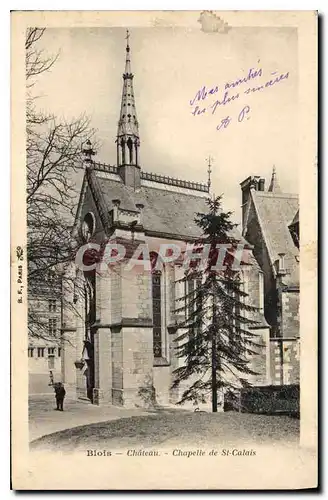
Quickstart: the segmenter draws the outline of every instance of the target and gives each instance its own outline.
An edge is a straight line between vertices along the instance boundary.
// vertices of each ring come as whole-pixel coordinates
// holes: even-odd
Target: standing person
[[[64,386],[61,382],[57,382],[59,383],[54,384],[55,394],[56,399],[56,403],[57,407],[56,410],[63,411],[63,404],[66,393]]]

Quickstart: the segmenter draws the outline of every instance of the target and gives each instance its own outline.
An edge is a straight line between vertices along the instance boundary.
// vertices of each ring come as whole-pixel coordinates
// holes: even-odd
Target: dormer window
[[[95,229],[95,219],[94,215],[90,212],[86,214],[82,223],[81,229],[82,237],[84,241],[84,242],[88,242],[94,233]]]
[[[263,272],[259,272],[259,307],[261,312],[263,313],[264,309],[264,277]]]
[[[292,237],[294,243],[297,248],[299,249],[299,234],[298,223],[296,228],[296,226],[289,226],[290,233]]]
[[[298,210],[291,224],[289,226],[288,225],[291,236],[296,247],[299,249],[299,212]]]

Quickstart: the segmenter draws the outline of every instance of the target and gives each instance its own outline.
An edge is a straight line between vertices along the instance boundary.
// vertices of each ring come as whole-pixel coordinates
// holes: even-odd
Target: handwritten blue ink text
[[[251,117],[247,116],[250,112],[251,109],[249,105],[245,105],[239,113],[238,116],[237,121],[240,123],[244,121],[244,119],[248,119]],[[218,131],[222,129],[226,129],[230,124],[233,120],[233,118],[229,116],[227,116],[221,120],[220,124],[217,125],[216,130]]]

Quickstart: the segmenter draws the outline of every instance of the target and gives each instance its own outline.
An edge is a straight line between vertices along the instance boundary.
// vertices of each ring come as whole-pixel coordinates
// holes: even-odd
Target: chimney
[[[266,191],[265,190],[265,180],[264,178],[260,178],[259,181],[258,186],[258,190],[262,192]]]
[[[92,158],[96,153],[97,152],[93,149],[91,141],[88,139],[82,147],[82,153],[84,158],[84,162],[86,167],[90,167],[92,166],[94,162]]]
[[[258,176],[250,176],[242,182],[240,184],[242,192],[242,226],[243,232],[246,228],[244,227],[246,222],[245,219],[247,208],[248,203],[250,195],[250,191],[253,189],[255,190],[259,190],[259,181],[260,177]]]

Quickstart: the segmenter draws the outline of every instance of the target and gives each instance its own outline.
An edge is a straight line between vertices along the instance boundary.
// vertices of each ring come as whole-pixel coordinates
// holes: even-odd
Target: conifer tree
[[[231,222],[232,212],[223,212],[220,197],[206,200],[209,208],[208,213],[197,213],[195,221],[203,233],[198,246],[199,251],[209,250],[204,260],[191,260],[180,282],[184,283],[185,295],[178,300],[180,303],[176,310],[177,314],[184,313],[184,318],[178,325],[180,332],[174,340],[175,349],[178,357],[183,358],[185,364],[174,371],[175,378],[171,388],[178,388],[181,384],[190,386],[183,393],[179,403],[193,401],[195,405],[206,401],[206,397],[211,394],[213,412],[217,412],[219,391],[234,393],[237,388],[250,385],[246,376],[257,374],[250,368],[250,358],[256,356],[259,345],[256,340],[256,335],[249,329],[259,323],[250,317],[259,309],[247,304],[246,298],[248,294],[242,290],[240,267],[235,260],[236,245],[242,243],[230,235],[236,225]],[[228,250],[224,249],[221,245],[229,245]],[[219,251],[224,251],[224,260]]]

